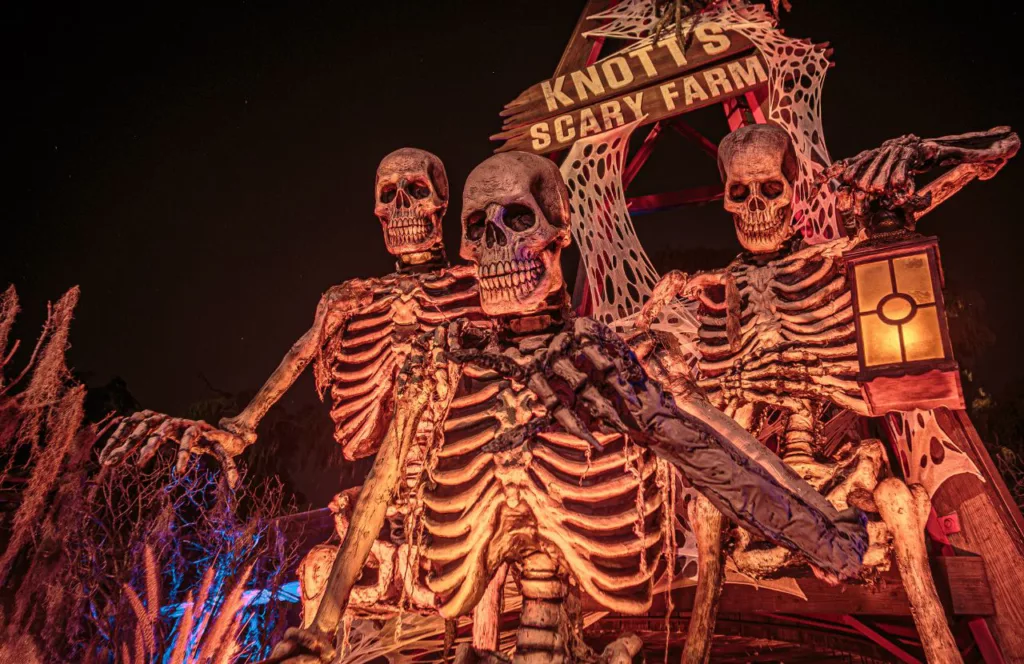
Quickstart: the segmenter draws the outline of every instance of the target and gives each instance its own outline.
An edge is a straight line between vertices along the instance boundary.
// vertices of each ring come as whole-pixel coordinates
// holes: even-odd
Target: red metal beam
[[[626,190],[640,169],[646,162],[653,150],[655,142],[658,140],[663,126],[661,121],[657,121],[652,127],[643,142],[625,168],[622,176],[623,190]]]
[[[718,152],[717,146],[710,140],[694,128],[680,118],[676,118],[671,124],[672,128],[688,140],[694,143],[703,151],[713,158],[717,160]]]
[[[910,664],[923,664],[920,660],[898,646],[881,634],[868,626],[853,616],[847,615],[841,617],[845,623],[856,630],[893,655],[900,661]]]
[[[636,197],[627,199],[627,206],[629,213],[633,216],[668,210],[687,205],[703,204],[723,199],[724,191],[722,184],[697,187],[679,191]]]

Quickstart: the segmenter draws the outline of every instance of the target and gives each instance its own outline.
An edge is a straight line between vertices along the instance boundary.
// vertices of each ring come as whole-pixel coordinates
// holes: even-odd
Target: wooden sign
[[[506,142],[496,151],[521,150],[542,154],[566,148],[577,140],[638,120],[644,124],[718,103],[768,82],[767,66],[758,52],[754,51],[729,60],[646,87],[622,92],[611,98],[606,95],[600,100],[583,107],[561,87],[562,92],[571,103],[565,104],[555,95],[556,87],[551,87],[552,97],[549,101],[559,112],[513,128],[491,137]],[[588,89],[584,83],[577,90]]]

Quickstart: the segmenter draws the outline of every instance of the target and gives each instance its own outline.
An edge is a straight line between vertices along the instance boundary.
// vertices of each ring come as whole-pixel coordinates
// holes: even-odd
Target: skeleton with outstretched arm
[[[510,565],[522,583],[523,611],[518,637],[517,660],[561,662],[576,656],[567,640],[564,603],[571,576],[587,594],[611,610],[639,613],[649,609],[656,569],[650,551],[660,550],[672,506],[662,501],[655,483],[661,458],[677,468],[724,513],[771,540],[793,548],[830,576],[845,577],[858,570],[867,539],[857,510],[841,515],[777,459],[751,457],[758,444],[747,432],[695,396],[680,404],[647,374],[627,345],[603,324],[570,315],[560,264],[561,250],[570,242],[568,194],[555,164],[534,154],[506,153],[487,159],[470,174],[464,192],[462,256],[474,264],[484,312],[495,320],[495,330],[480,330],[457,320],[420,339],[396,380],[395,418],[357,504],[342,552],[336,559],[326,593],[346,592],[360,571],[357,561],[383,520],[382,508],[394,493],[394,483],[424,417],[437,425],[423,493],[424,558],[433,572],[427,579],[447,620],[473,611],[500,570]],[[273,655],[277,661],[314,656],[329,660],[340,613],[320,615],[310,630],[292,630]],[[638,517],[638,496],[644,496],[642,516]]]
[[[235,457],[256,440],[256,428],[265,414],[293,384],[305,368],[313,363],[318,391],[331,402],[330,415],[335,424],[334,436],[349,461],[378,452],[394,410],[394,379],[416,337],[442,323],[459,317],[482,323],[475,280],[469,268],[448,265],[442,241],[442,220],[448,204],[449,188],[443,164],[437,156],[419,149],[401,148],[383,158],[376,172],[374,212],[380,223],[387,251],[396,258],[396,271],[380,278],[351,280],[328,290],[320,300],[312,326],[292,347],[258,393],[239,415],[221,420],[219,426],[151,411],[142,411],[122,420],[101,452],[101,460],[109,466],[134,457],[140,465],[149,462],[164,442],[172,442],[178,447],[176,470],[183,473],[192,454],[211,454],[218,459],[231,486],[239,480]],[[393,520],[388,546],[402,554],[403,521],[409,510],[403,502],[416,492],[410,485],[419,479],[422,454],[414,450],[403,470],[405,489],[381,509],[390,509]],[[320,605],[323,612],[332,612],[333,598]],[[369,536],[374,540],[381,533],[380,527]],[[360,569],[370,549],[359,560]],[[423,599],[427,594],[413,593]]]
[[[805,209],[836,207],[846,236],[814,245],[801,241],[794,212],[798,164],[793,142],[784,129],[773,125],[749,125],[728,135],[719,145],[719,165],[725,189],[724,208],[732,215],[737,238],[744,251],[726,268],[692,275],[674,269],[663,277],[636,319],[633,342],[648,368],[670,378],[669,385],[697,384],[715,406],[750,430],[768,413],[776,413],[784,424],[779,441],[780,459],[822,493],[838,510],[854,504],[869,513],[869,548],[864,560],[863,577],[889,568],[893,548],[930,661],[958,661],[959,655],[933,584],[924,551],[923,524],[930,510],[927,492],[888,475],[887,451],[881,440],[859,440],[827,456],[821,437],[821,413],[835,407],[861,415],[869,414],[860,386],[852,294],[844,254],[865,242],[895,242],[911,238],[917,220],[973,180],[992,178],[1019,149],[1019,137],[1006,127],[932,139],[905,135],[825,168],[815,193],[824,204]],[[697,662],[707,660],[722,572],[721,515],[710,509],[695,529],[699,547],[715,552],[701,565],[711,573],[697,576],[697,597],[706,597],[711,620],[691,622],[686,647]],[[755,576],[776,575],[785,567],[802,562],[783,547],[767,548],[739,529],[729,556],[742,572]],[[698,328],[693,344],[697,357],[689,357],[661,331],[646,332],[663,308],[678,297],[696,313]],[[914,176],[943,167],[953,167],[918,191]]]

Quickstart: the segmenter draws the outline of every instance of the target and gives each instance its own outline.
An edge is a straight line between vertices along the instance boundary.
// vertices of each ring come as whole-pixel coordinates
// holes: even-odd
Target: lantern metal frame
[[[964,401],[958,366],[953,354],[942,291],[944,283],[937,238],[902,232],[897,241],[869,240],[844,254],[851,292],[858,353],[859,370],[858,379],[872,415],[881,415],[888,412],[941,407],[964,409]],[[910,322],[925,307],[934,307],[943,357],[907,361],[907,346],[902,325]],[[901,361],[868,365],[865,349],[865,332],[861,318],[873,312],[884,323],[898,328]],[[922,304],[899,290],[894,263],[895,259],[922,254],[927,260],[934,303]],[[883,262],[889,266],[892,293],[879,299],[874,311],[861,311],[856,267],[860,265]],[[901,298],[910,304],[910,314],[902,320],[887,320],[881,306],[890,298]]]

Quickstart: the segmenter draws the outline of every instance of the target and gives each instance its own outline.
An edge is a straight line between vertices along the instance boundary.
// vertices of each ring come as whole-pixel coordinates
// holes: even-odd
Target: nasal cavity
[[[507,245],[507,236],[503,230],[493,223],[488,223],[487,225],[485,234],[487,247],[490,248],[496,245],[501,246]]]
[[[765,201],[760,197],[756,196],[752,196],[748,202],[748,211],[755,212],[763,211],[767,208]]]

